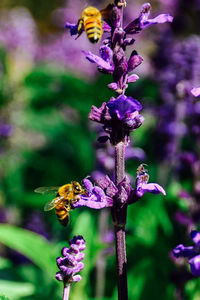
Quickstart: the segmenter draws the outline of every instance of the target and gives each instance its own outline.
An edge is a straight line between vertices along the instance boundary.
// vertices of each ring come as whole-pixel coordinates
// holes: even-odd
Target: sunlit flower
[[[84,267],[84,263],[82,261],[84,257],[84,253],[82,253],[83,249],[84,251],[86,247],[85,245],[85,241],[82,236],[78,235],[80,236],[75,236],[69,241],[70,246],[69,248],[65,247],[62,250],[62,256],[57,258],[57,264],[60,270],[56,275],[56,279],[59,281],[63,281],[65,284],[68,283],[77,282],[81,280],[81,276],[79,274],[75,275],[75,274],[80,272]]]

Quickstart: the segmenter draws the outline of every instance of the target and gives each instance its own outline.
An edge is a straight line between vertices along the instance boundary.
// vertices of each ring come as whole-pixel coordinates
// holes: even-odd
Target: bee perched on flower
[[[87,195],[86,191],[78,182],[74,181],[69,184],[66,184],[60,187],[40,187],[35,189],[35,192],[43,194],[50,193],[52,192],[56,194],[56,198],[55,198],[49,202],[44,206],[44,211],[48,211],[54,209],[56,214],[59,221],[63,226],[67,226],[67,225],[69,221],[69,211],[73,209],[73,204],[79,200],[81,194],[82,195]]]

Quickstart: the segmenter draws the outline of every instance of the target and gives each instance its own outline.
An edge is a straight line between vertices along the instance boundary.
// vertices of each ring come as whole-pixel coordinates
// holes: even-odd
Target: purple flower
[[[82,51],[86,56],[86,59],[93,63],[96,63],[100,71],[106,72],[112,74],[114,70],[114,65],[112,61],[112,57],[113,53],[110,47],[109,47],[105,45],[101,47],[100,47],[99,51],[101,57],[98,56],[90,52]]]
[[[152,19],[149,19],[149,16],[151,7],[150,3],[145,3],[142,7],[139,17],[127,25],[124,30],[125,30],[125,32],[129,34],[133,34],[137,33],[143,29],[154,24],[161,24],[167,22],[171,22],[173,21],[173,17],[168,14],[161,14],[156,17]]]
[[[191,91],[192,95],[196,97],[199,97],[200,95],[200,87],[196,87],[198,88],[193,88]]]
[[[89,207],[95,209],[100,209],[113,206],[113,201],[112,197],[116,194],[118,190],[114,184],[107,175],[98,181],[98,186],[93,185],[91,181],[87,178],[84,179],[83,182],[87,192],[87,195],[81,195],[79,200],[75,203],[73,204],[73,208],[81,207],[84,206]]]
[[[62,249],[62,253],[63,257],[58,257],[57,260],[57,264],[60,271],[56,273],[56,278],[58,281],[62,281],[66,284],[67,283],[71,284],[69,283],[77,282],[81,280],[81,276],[79,275],[75,275],[75,274],[80,272],[84,267],[84,263],[82,261],[84,257],[84,253],[82,253],[83,249],[84,251],[86,247],[85,245],[85,241],[82,236],[78,235],[80,236],[75,236],[69,241],[70,246],[69,248],[65,247]]]
[[[66,21],[65,28],[70,30],[71,37],[73,35],[79,34],[78,33],[78,24],[74,24],[67,22]]]
[[[192,240],[195,243],[193,244],[195,245],[186,247],[182,244],[181,244],[174,248],[172,252],[174,256],[174,257],[178,258],[182,257],[189,258],[188,263],[189,261],[191,271],[194,276],[199,277],[200,275],[200,232],[193,230],[192,232],[191,230],[190,236]]]
[[[0,138],[1,136],[5,137],[9,137],[12,133],[12,126],[7,124],[1,123],[0,124]]]
[[[126,97],[125,95],[121,95],[117,98],[111,98],[109,102],[107,103],[104,102],[100,108],[93,106],[89,115],[89,119],[95,121],[104,125],[104,130],[110,135],[106,138],[111,140],[111,144],[115,144],[123,140],[129,140],[129,136],[130,132],[134,130],[143,124],[144,118],[138,113],[143,108],[139,101],[130,97]]]
[[[134,191],[135,195],[140,198],[141,197],[147,192],[154,193],[152,194],[157,194],[162,193],[163,195],[167,195],[166,194],[165,190],[158,184],[156,183],[148,183],[149,177],[147,170],[146,170],[142,164],[138,167],[137,171],[136,180],[136,187]]]

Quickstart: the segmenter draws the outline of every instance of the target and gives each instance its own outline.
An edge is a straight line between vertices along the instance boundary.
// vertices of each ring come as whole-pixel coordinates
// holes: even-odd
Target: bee
[[[73,203],[77,202],[79,199],[80,195],[86,195],[86,191],[78,182],[74,181],[69,184],[66,184],[60,187],[40,187],[35,189],[35,192],[43,194],[49,193],[53,193],[52,192],[56,194],[56,198],[45,204],[44,209],[44,211],[49,211],[53,209],[54,209],[58,219],[61,224],[61,225],[66,226],[69,222],[69,213],[73,208]]]
[[[137,176],[142,176],[142,180],[147,182],[149,179],[149,177],[147,169],[146,169],[143,167],[147,165],[145,164],[140,164],[139,167],[138,167],[136,172]]]
[[[88,38],[92,43],[96,43],[100,41],[101,38],[103,33],[102,24],[102,19],[101,12],[96,8],[92,6],[88,6],[90,7],[85,8],[82,12],[81,18],[78,21],[78,37],[81,35],[84,30],[85,30]]]

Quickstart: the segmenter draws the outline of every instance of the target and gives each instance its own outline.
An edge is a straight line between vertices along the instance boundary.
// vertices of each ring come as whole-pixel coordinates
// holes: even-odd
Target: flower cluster
[[[191,230],[190,236],[194,244],[193,246],[189,246],[187,247],[182,244],[178,245],[177,247],[173,249],[173,254],[175,257],[176,258],[184,257],[190,259],[188,260],[190,267],[191,271],[194,276],[199,277],[200,275],[200,232],[193,230],[192,232]]]
[[[83,181],[84,187],[85,187],[87,191],[87,195],[81,195],[79,200],[75,203],[73,204],[73,208],[81,207],[84,206],[89,207],[95,209],[100,209],[113,206],[113,196],[116,194],[118,190],[113,182],[112,182],[108,176],[106,176],[101,178],[98,182],[98,186],[94,186],[91,181],[87,178],[86,177]]]
[[[138,112],[143,108],[139,101],[130,97],[126,97],[125,95],[121,95],[115,99],[112,97],[108,103],[104,102],[100,108],[93,106],[89,115],[89,119],[97,122],[103,124],[103,128],[108,135],[103,137],[104,138],[99,139],[100,142],[104,142],[110,139],[110,142],[114,145],[122,140],[128,142],[129,142],[129,133],[137,128],[143,124],[144,118]]]
[[[64,257],[58,257],[57,260],[57,264],[60,271],[56,273],[56,278],[58,281],[62,281],[66,284],[71,284],[69,283],[77,282],[81,280],[81,276],[79,275],[80,274],[76,275],[75,274],[80,272],[84,267],[84,263],[82,261],[84,257],[84,253],[81,252],[86,249],[85,241],[82,236],[78,235],[80,236],[75,236],[69,241],[70,246],[69,248],[65,247],[62,250],[62,256]]]

